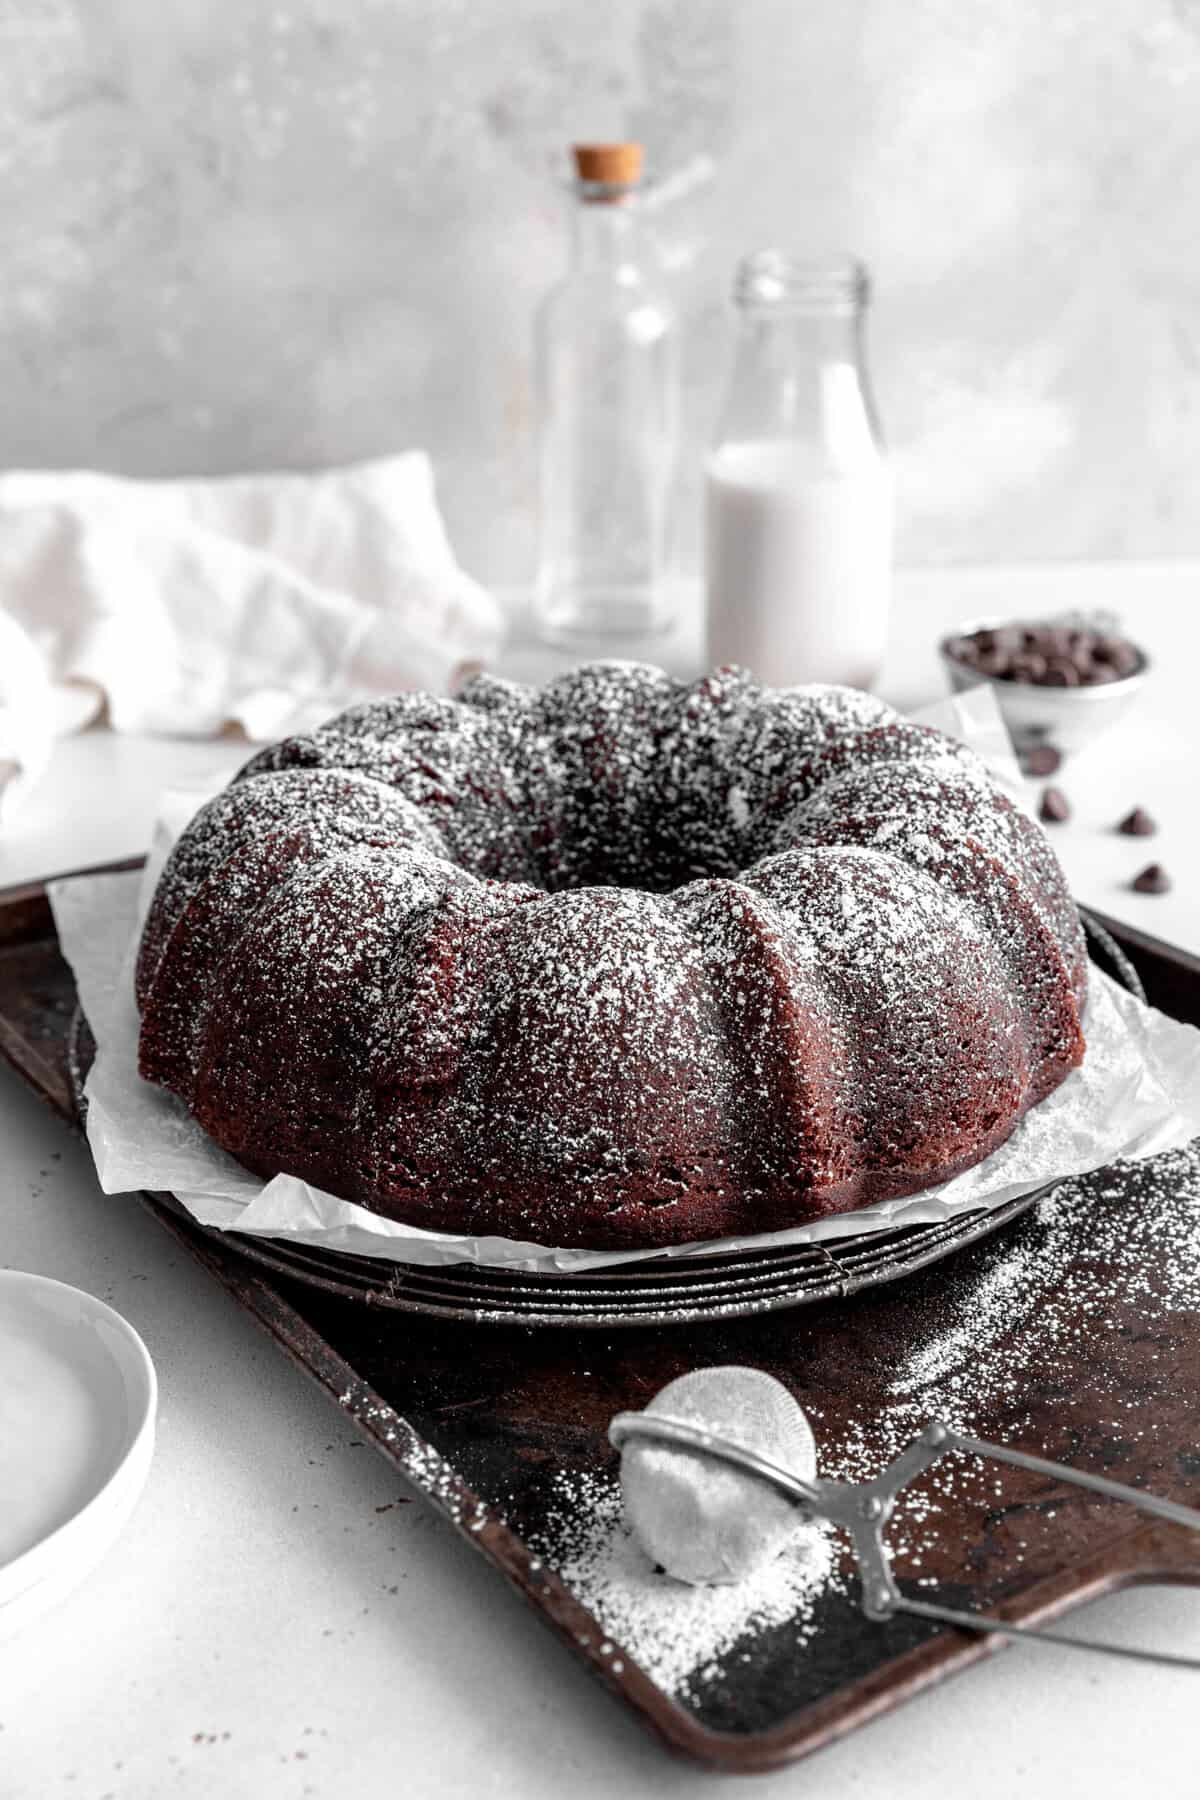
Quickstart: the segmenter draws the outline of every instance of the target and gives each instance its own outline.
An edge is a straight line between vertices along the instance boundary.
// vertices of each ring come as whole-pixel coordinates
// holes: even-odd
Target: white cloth
[[[504,633],[500,604],[457,566],[437,507],[431,465],[425,453],[412,452],[332,471],[140,482],[91,472],[16,472],[0,475],[0,765],[12,761],[29,773],[44,759],[54,732],[80,728],[105,700],[114,730],[204,736],[236,723],[253,739],[268,739],[315,722],[354,700],[416,687],[446,691],[460,670],[494,658]]]

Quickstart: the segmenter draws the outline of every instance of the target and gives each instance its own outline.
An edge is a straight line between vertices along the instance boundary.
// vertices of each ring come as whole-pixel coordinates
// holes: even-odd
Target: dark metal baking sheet
[[[898,1360],[938,1334],[956,1300],[984,1279],[995,1258],[1024,1248],[1036,1259],[1042,1226],[1032,1214],[939,1264],[881,1288],[791,1312],[665,1329],[640,1326],[612,1332],[489,1326],[383,1311],[255,1267],[221,1241],[147,1195],[144,1203],[361,1427],[396,1468],[517,1588],[576,1655],[674,1749],[729,1772],[768,1768],[802,1756],[993,1650],[994,1644],[899,1618],[879,1627],[862,1618],[852,1591],[822,1597],[818,1628],[799,1657],[785,1626],[752,1634],[680,1699],[657,1684],[604,1628],[543,1552],[565,1478],[580,1490],[611,1480],[614,1460],[605,1432],[613,1411],[640,1404],[665,1381],[695,1365],[737,1360],[766,1368],[802,1393],[826,1434],[855,1419],[871,1420],[889,1405],[887,1376]],[[1018,1411],[1003,1401],[974,1422],[982,1435],[1020,1440],[1054,1458],[1102,1466],[1178,1499],[1195,1502],[1200,1478],[1196,1396],[1200,1381],[1200,1314],[1180,1311],[1148,1335],[1132,1283],[1099,1329],[1085,1316],[1063,1331],[1053,1355],[1027,1367]],[[960,1574],[960,1545],[978,1543],[976,1601],[1021,1623],[1044,1619],[1100,1592],[1150,1578],[1200,1583],[1196,1538],[1170,1526],[1131,1526],[1131,1515],[1017,1476],[1003,1508],[984,1503],[970,1482],[938,1503],[946,1557],[928,1572],[951,1582]],[[0,894],[0,1053],[68,1121],[74,1114],[66,1042],[76,1000],[40,886]],[[1179,1017],[1200,1020],[1200,970],[1164,946],[1123,940],[1153,994]],[[1148,1164],[1101,1172],[1094,1184],[1097,1208],[1168,1206]],[[1134,1405],[1143,1424],[1137,1435],[1118,1431],[1112,1421]],[[1090,1255],[1085,1214],[1076,1250],[1082,1266]],[[1011,1554],[1019,1530],[1023,1562]]]

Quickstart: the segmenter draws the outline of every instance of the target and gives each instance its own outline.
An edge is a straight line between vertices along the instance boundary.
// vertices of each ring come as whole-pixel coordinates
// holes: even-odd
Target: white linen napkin
[[[447,690],[461,670],[494,658],[504,633],[501,606],[455,562],[436,503],[430,459],[416,451],[336,470],[142,482],[87,471],[0,474],[0,661],[24,672],[21,681],[0,673],[0,763],[8,752],[4,721],[11,689],[33,685],[41,696],[42,743],[13,715],[16,756],[35,763],[55,730],[78,729],[105,700],[115,730],[205,736],[237,724],[253,739],[270,739],[326,717],[351,701],[413,687]]]

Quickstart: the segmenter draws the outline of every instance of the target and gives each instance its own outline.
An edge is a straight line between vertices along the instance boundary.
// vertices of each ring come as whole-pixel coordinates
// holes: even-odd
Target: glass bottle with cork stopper
[[[575,145],[571,259],[567,272],[544,300],[536,323],[540,473],[540,553],[534,606],[540,634],[553,641],[604,646],[657,634],[671,624],[670,516],[676,454],[678,393],[678,334],[676,317],[652,253],[643,241],[638,202],[642,171],[642,146],[626,143]]]

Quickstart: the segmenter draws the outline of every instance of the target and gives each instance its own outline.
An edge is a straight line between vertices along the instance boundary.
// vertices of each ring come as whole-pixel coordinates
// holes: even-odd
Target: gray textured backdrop
[[[902,555],[907,562],[1200,552],[1200,0],[605,0],[0,0],[1,463],[95,466],[147,474],[313,465],[422,443],[435,454],[446,514],[464,562],[485,579],[521,581],[531,556],[529,325],[534,301],[561,264],[562,203],[549,174],[571,136],[641,133],[661,176],[711,154],[716,176],[664,220],[689,331],[688,401],[694,443],[706,431],[725,348],[724,290],[737,251],[775,240],[858,248],[876,271],[875,372],[903,492]]]

